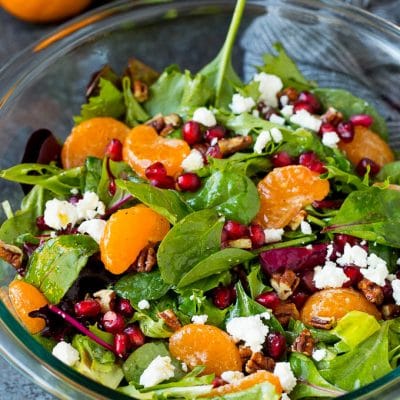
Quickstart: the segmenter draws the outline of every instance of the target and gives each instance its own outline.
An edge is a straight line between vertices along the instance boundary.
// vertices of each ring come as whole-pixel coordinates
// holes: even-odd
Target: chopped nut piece
[[[308,329],[304,329],[296,339],[292,345],[292,351],[304,354],[308,356],[311,356],[315,345],[315,341],[311,335],[311,333]]]
[[[13,266],[17,270],[21,267],[23,258],[23,253],[20,248],[16,247],[17,246],[7,244],[4,242],[0,240],[0,259],[2,259]]]
[[[293,271],[287,270],[282,274],[275,273],[272,277],[270,282],[272,287],[274,288],[278,295],[281,300],[285,300],[291,296],[299,284],[300,280]]]
[[[162,131],[165,126],[164,117],[161,115],[163,114],[156,114],[152,119],[148,120],[145,124],[154,128],[158,133]]]
[[[285,304],[280,304],[276,306],[273,312],[274,315],[283,326],[287,326],[291,318],[297,320],[301,317],[294,303],[283,303]]]
[[[101,313],[105,313],[112,310],[116,297],[116,293],[112,290],[108,289],[103,289],[98,291],[93,294],[94,299],[98,301],[101,307]]]
[[[288,225],[292,231],[297,230],[301,224],[305,219],[307,217],[307,213],[305,210],[301,210],[289,223]]]
[[[382,314],[385,320],[390,319],[396,318],[400,316],[400,306],[395,304],[387,304],[382,306]]]
[[[181,125],[182,121],[181,117],[177,114],[175,112],[164,117],[164,121],[166,125],[170,125],[175,128],[179,127]]]
[[[232,240],[228,241],[228,246],[230,247],[244,249],[250,249],[252,248],[252,244],[251,239],[246,238],[242,238],[240,239]]]
[[[229,155],[239,151],[247,148],[251,145],[253,141],[251,136],[236,136],[236,137],[225,139],[221,139],[218,143],[219,148],[223,156]]]
[[[176,315],[171,309],[167,309],[157,314],[160,318],[164,320],[165,324],[169,327],[174,331],[178,330],[182,326],[181,323]]]
[[[329,123],[333,125],[337,125],[339,123],[343,121],[343,114],[332,107],[329,107],[325,113],[321,116],[321,119],[323,123]]]
[[[134,269],[138,272],[149,272],[152,270],[156,263],[156,253],[154,248],[151,244],[141,251],[134,265]]]
[[[362,292],[367,300],[372,303],[379,305],[383,303],[384,297],[384,293],[382,287],[381,287],[375,283],[365,278],[358,283],[358,287]]]
[[[271,358],[264,355],[260,352],[254,352],[251,356],[251,357],[247,362],[245,366],[245,369],[246,373],[251,374],[259,370],[266,370],[272,372],[273,372],[275,365],[275,361]]]
[[[143,82],[139,80],[134,80],[133,85],[133,94],[136,99],[141,103],[147,100],[149,96],[148,93],[148,85]]]
[[[332,329],[336,322],[336,321],[335,317],[327,317],[313,316],[310,322],[311,325],[316,328],[324,329],[328,330]]]
[[[170,124],[166,124],[163,129],[159,132],[159,135],[165,137],[167,136],[175,130],[175,128]]]
[[[298,98],[299,95],[297,90],[295,88],[291,87],[287,87],[278,93],[278,98],[282,97],[283,96],[287,96],[289,100],[290,104],[291,103],[295,102]]]
[[[253,353],[249,346],[240,345],[239,348],[239,352],[242,362],[242,363],[244,366],[251,357]]]

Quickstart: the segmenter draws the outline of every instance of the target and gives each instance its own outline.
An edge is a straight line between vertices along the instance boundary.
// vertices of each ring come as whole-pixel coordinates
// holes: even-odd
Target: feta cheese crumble
[[[281,109],[280,113],[286,117],[289,117],[293,115],[293,111],[294,107],[293,105],[283,105],[285,106]]]
[[[154,386],[164,381],[174,377],[174,373],[175,367],[172,365],[170,356],[159,356],[155,357],[141,375],[139,380],[139,384],[147,388],[148,387]]]
[[[285,120],[284,118],[277,115],[276,114],[272,114],[270,118],[269,117],[269,121],[276,124],[283,125],[285,124]]]
[[[241,114],[246,112],[250,112],[256,104],[252,97],[245,97],[237,93],[233,95],[231,104],[229,106],[234,114]]]
[[[65,364],[71,367],[75,365],[80,359],[79,352],[70,344],[64,341],[60,341],[62,342],[57,343],[53,349],[52,350],[52,354],[61,361]]]
[[[197,324],[205,324],[208,318],[208,315],[204,314],[205,315],[194,315],[191,320],[192,323]]]
[[[265,238],[265,242],[266,244],[271,243],[278,242],[282,240],[282,236],[284,233],[284,229],[281,228],[277,229],[272,228],[268,229],[265,229],[264,232]]]
[[[78,228],[78,232],[82,234],[87,234],[93,238],[97,243],[100,243],[100,240],[102,236],[106,225],[106,221],[101,219],[93,219],[82,222]]]
[[[138,302],[138,308],[141,310],[145,310],[150,308],[150,304],[148,300],[144,299],[143,299]]]
[[[320,128],[322,123],[321,119],[311,114],[306,110],[302,109],[290,117],[291,122],[301,126],[301,127],[309,129],[318,132]]]
[[[203,167],[204,165],[204,161],[203,156],[200,151],[196,149],[192,149],[188,156],[182,161],[181,165],[183,169],[187,172],[192,172],[197,170]]]
[[[326,132],[323,134],[322,141],[323,145],[324,145],[331,148],[337,148],[337,145],[340,141],[340,139],[337,133],[333,131],[331,132]]]
[[[76,209],[78,214],[78,220],[89,220],[95,218],[96,215],[105,215],[105,207],[104,203],[100,201],[98,195],[93,192],[85,192],[82,199],[78,201],[76,205]]]
[[[263,151],[268,143],[272,140],[271,135],[269,131],[264,130],[260,132],[260,133],[258,136],[254,145],[254,152],[258,154],[262,154]]]
[[[64,229],[70,224],[74,226],[78,219],[78,214],[75,206],[72,204],[64,200],[53,199],[46,202],[45,206],[44,217],[44,221],[47,226],[56,230]]]
[[[207,127],[211,127],[216,125],[217,123],[215,116],[213,112],[204,107],[201,107],[196,109],[193,115],[192,120],[201,124]]]
[[[364,268],[360,270],[361,273],[364,277],[380,286],[385,286],[385,280],[389,274],[385,260],[384,260],[373,253],[369,255],[367,260],[368,264],[368,268]]]
[[[289,101],[289,97],[286,95],[284,95],[280,97],[280,103],[283,107],[287,105],[288,105]]]
[[[337,263],[342,266],[351,265],[355,265],[363,268],[367,267],[368,263],[367,264],[368,253],[361,247],[357,245],[352,246],[346,242],[344,249],[343,255],[336,260]]]
[[[277,362],[275,365],[274,371],[273,372],[279,379],[282,387],[285,392],[289,393],[293,390],[297,383],[296,377],[294,375],[289,362]]]
[[[400,305],[400,279],[394,279],[391,283],[393,291],[393,298],[395,301],[396,305]]]
[[[318,266],[314,268],[314,279],[315,287],[319,289],[331,288],[335,288],[342,287],[344,283],[348,281],[349,279],[344,272],[342,268],[337,267],[335,263],[330,261],[326,261],[324,267]]]
[[[312,358],[316,361],[318,362],[323,360],[327,355],[327,353],[326,349],[317,349],[312,352]]]
[[[276,129],[275,127],[270,130],[270,134],[272,138],[275,143],[280,143],[283,139],[283,137],[281,132],[277,127]]]
[[[264,101],[268,105],[273,107],[277,107],[278,105],[277,93],[283,88],[283,84],[281,79],[278,76],[262,72],[254,75],[254,81],[259,82],[260,100]]]
[[[308,222],[303,220],[300,225],[300,229],[302,233],[306,235],[310,235],[312,234],[312,230],[311,226]]]
[[[244,374],[242,372],[238,371],[226,371],[221,374],[221,378],[226,382],[230,384],[233,383],[237,383],[242,379],[244,378]]]

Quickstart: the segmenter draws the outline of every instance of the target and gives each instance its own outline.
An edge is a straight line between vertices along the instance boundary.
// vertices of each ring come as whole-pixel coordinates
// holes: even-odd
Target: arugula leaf
[[[73,117],[75,124],[79,124],[86,120],[96,117],[100,117],[104,116],[116,118],[117,119],[123,116],[125,112],[124,95],[109,81],[100,77],[99,87],[100,91],[99,95],[90,97],[89,102],[81,106],[81,115]]]
[[[150,185],[147,183],[139,183],[117,180],[117,186],[127,191],[143,203],[165,217],[171,224],[175,224],[186,216],[192,212],[191,208],[187,205],[178,192],[174,190],[170,190],[160,189]]]
[[[250,272],[247,276],[247,282],[248,280],[250,294],[252,299],[254,299],[259,295],[267,291],[271,291],[272,289],[263,283],[262,278],[261,270],[261,266],[259,263],[253,266],[252,265]]]
[[[391,184],[400,184],[400,161],[394,161],[396,162],[389,163],[384,165],[376,177],[377,181],[384,181],[388,180]]]
[[[30,259],[25,277],[25,280],[40,289],[48,300],[54,304],[59,303],[68,290],[76,280],[80,272],[87,262],[89,257],[98,251],[98,245],[90,236],[84,235],[63,235],[49,240],[35,251]]]
[[[133,127],[149,119],[149,115],[145,111],[140,104],[133,95],[131,87],[131,81],[129,77],[124,77],[122,80],[122,84],[124,101],[126,110],[125,121],[128,126]]]
[[[264,57],[264,62],[266,64],[258,69],[269,74],[276,75],[280,77],[285,87],[293,87],[300,91],[309,90],[316,86],[316,83],[308,80],[304,77],[292,59],[288,56],[281,43],[276,43],[274,46],[278,53],[277,55],[267,54]]]
[[[182,276],[202,260],[211,254],[220,250],[221,237],[223,221],[214,210],[202,210],[189,215],[177,223],[168,233],[164,238],[159,247],[157,254],[158,263],[162,278],[167,283],[176,284],[180,281]]]

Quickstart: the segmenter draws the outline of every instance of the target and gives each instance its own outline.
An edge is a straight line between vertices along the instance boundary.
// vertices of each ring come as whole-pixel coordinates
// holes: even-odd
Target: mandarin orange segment
[[[120,210],[113,214],[107,222],[102,236],[100,242],[100,247],[101,259],[107,270],[114,274],[120,274],[126,271],[137,258],[140,252],[150,243],[156,243],[162,240],[169,230],[169,222],[163,217],[151,209],[141,204],[127,209]]]
[[[367,313],[373,316],[377,319],[381,319],[381,315],[376,306],[368,301],[361,293],[350,288],[337,288],[335,289],[327,289],[319,291],[310,296],[303,307],[301,311],[300,317],[303,323],[310,325],[312,319],[316,317],[333,317],[337,321],[346,315],[349,311],[359,311]]]
[[[125,141],[123,149],[123,158],[139,176],[145,177],[145,169],[155,162],[160,162],[164,164],[168,175],[175,176],[182,172],[181,162],[187,157],[190,152],[190,146],[183,140],[160,137],[155,129],[146,125],[140,125],[133,128],[130,132]]]
[[[123,143],[130,130],[125,124],[113,118],[107,117],[97,117],[85,121],[74,127],[64,143],[61,154],[62,164],[64,168],[71,168],[84,165],[85,160],[88,156],[92,156],[100,158],[104,157],[107,146],[112,139],[117,139]]]
[[[276,168],[272,171],[262,180],[258,183],[258,191],[260,198],[260,209],[255,219],[263,228],[282,228],[289,224],[303,208],[316,200],[321,200],[325,198],[329,192],[330,188],[328,181],[320,178],[319,174],[310,170],[309,168],[299,165],[291,165],[286,167]]]
[[[29,317],[29,313],[43,307],[49,303],[43,294],[34,286],[22,280],[15,280],[9,284],[9,297],[16,313],[24,325],[31,334],[35,334],[44,329],[46,325],[44,320],[41,318],[33,318]]]
[[[386,164],[392,162],[395,158],[393,153],[389,146],[380,136],[364,126],[355,126],[354,131],[354,137],[351,142],[347,143],[340,141],[338,146],[343,151],[354,166],[357,166],[361,159],[367,158],[373,161],[381,167]]]
[[[186,363],[192,369],[196,366],[201,365],[205,366],[204,374],[210,374],[215,373],[218,377],[225,371],[242,371],[242,364],[240,355],[238,349],[231,338],[227,333],[216,327],[211,325],[191,324],[182,327],[171,336],[169,340],[169,349],[172,355],[179,360]]]

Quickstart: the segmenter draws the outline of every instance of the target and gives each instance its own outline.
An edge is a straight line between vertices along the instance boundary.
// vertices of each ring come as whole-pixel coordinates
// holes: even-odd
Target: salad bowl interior
[[[229,0],[173,1],[154,1],[132,2],[127,0],[114,2],[64,25],[51,35],[22,52],[0,71],[0,170],[20,162],[29,134],[38,129],[47,128],[63,141],[73,126],[72,116],[79,114],[80,105],[84,102],[85,88],[92,74],[108,63],[119,73],[133,55],[161,72],[169,64],[178,64],[183,69],[197,71],[211,60],[223,43],[235,3]],[[309,1],[265,1],[249,0],[233,53],[233,60],[237,71],[241,71],[244,78],[249,79],[255,71],[253,66],[261,63],[263,54],[269,51],[275,42],[280,42],[309,79],[320,79],[322,86],[346,88],[375,105],[388,122],[390,134],[389,140],[394,148],[400,149],[400,131],[392,131],[391,127],[398,127],[392,113],[399,112],[400,106],[393,82],[400,82],[400,30],[393,25],[349,6],[333,5],[329,2]],[[60,362],[31,337],[15,318],[7,297],[6,287],[15,275],[15,271],[3,262],[0,267],[1,300],[0,305],[0,348],[4,356],[45,389],[61,398],[88,399],[129,399],[129,397],[91,381]],[[340,398],[346,399],[392,399],[400,394],[400,373],[398,369],[370,384]],[[8,200],[13,209],[18,209],[23,193],[19,185],[1,180],[0,185],[1,201]]]

